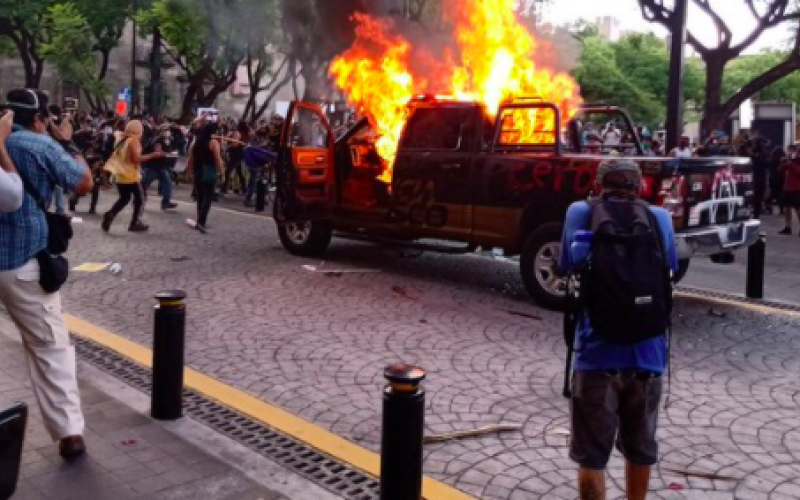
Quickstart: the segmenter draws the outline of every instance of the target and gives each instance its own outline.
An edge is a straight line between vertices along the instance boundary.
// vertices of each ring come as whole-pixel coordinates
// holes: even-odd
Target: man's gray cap
[[[637,175],[640,185],[642,175],[640,167],[635,161],[628,159],[606,159],[599,164],[596,178],[598,183],[602,184],[604,177],[609,174],[617,172],[629,172]]]

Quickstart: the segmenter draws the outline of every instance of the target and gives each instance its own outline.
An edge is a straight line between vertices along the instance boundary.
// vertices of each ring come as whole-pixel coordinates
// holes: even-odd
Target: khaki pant
[[[6,307],[12,320],[20,331],[26,355],[32,385],[47,429],[54,440],[75,435],[82,435],[84,430],[84,419],[81,407],[76,375],[76,356],[74,347],[70,343],[69,333],[63,318],[59,293],[45,294],[39,284],[39,264],[34,259],[16,270],[0,272],[0,302]]]

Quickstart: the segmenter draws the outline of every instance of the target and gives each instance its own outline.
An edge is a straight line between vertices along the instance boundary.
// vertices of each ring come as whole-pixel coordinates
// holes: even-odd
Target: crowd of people
[[[732,142],[724,134],[714,134],[701,145],[694,147],[693,156],[701,157],[730,156],[746,157],[751,159],[753,167],[753,185],[755,216],[759,217],[763,214],[772,214],[777,212],[785,217],[785,226],[778,234],[783,235],[792,235],[792,216],[794,212],[800,224],[800,158],[797,145],[791,145],[785,149],[780,145],[773,144],[771,140],[760,136],[743,133]]]
[[[253,173],[246,180],[241,166],[246,160],[243,150],[250,145],[265,150],[276,148],[283,119],[278,115],[254,129],[245,123],[218,123],[203,115],[188,127],[140,116],[122,118],[111,113],[104,115],[80,113],[72,115],[49,103],[48,96],[39,90],[15,89],[8,93],[4,109],[0,111],[0,302],[22,335],[32,384],[46,429],[58,444],[61,457],[71,461],[86,452],[84,436],[85,423],[76,374],[76,356],[61,309],[60,287],[68,280],[69,264],[63,256],[72,236],[70,215],[65,208],[65,198],[73,213],[83,196],[91,195],[89,213],[97,213],[99,193],[115,184],[118,194],[117,202],[102,216],[102,228],[108,232],[115,219],[132,201],[134,208],[128,229],[132,232],[148,231],[142,215],[147,190],[155,180],[159,180],[163,209],[170,210],[178,206],[171,201],[172,177],[169,170],[177,157],[188,154],[187,176],[195,181],[198,216],[192,227],[204,233],[211,199],[218,185],[227,190],[233,173],[239,174],[239,189],[251,191]]]
[[[746,157],[751,159],[754,173],[753,186],[755,216],[777,213],[783,215],[786,225],[778,234],[792,235],[793,213],[800,224],[800,145],[791,145],[786,149],[757,134],[742,133],[733,140],[722,132],[715,132],[701,144],[693,143],[688,135],[681,136],[678,145],[670,151],[666,151],[664,133],[659,133],[655,136],[641,126],[637,131],[644,156],[683,158],[710,157]],[[639,156],[632,133],[621,131],[612,120],[602,127],[588,122],[582,130],[583,151],[596,154],[614,152],[624,155]]]
[[[162,210],[169,211],[178,207],[171,198],[177,174],[175,168],[180,157],[187,157],[185,177],[194,183],[193,197],[198,203],[197,219],[190,226],[205,234],[210,202],[231,192],[242,195],[244,206],[254,207],[259,164],[247,161],[246,148],[254,147],[273,152],[277,148],[284,119],[278,113],[255,124],[229,119],[219,122],[211,116],[200,116],[189,126],[182,126],[170,120],[139,115],[121,117],[112,112],[104,114],[79,112],[73,115],[64,112],[56,106],[49,106],[48,112],[55,125],[66,124],[73,130],[72,142],[85,160],[92,173],[94,182],[88,213],[96,215],[100,192],[116,187],[118,198],[109,211],[103,214],[101,225],[104,231],[109,232],[114,221],[128,205],[133,204],[133,213],[127,229],[132,232],[145,232],[150,228],[142,219],[149,192],[157,182]],[[68,211],[63,190],[56,188],[52,197],[56,213],[69,215],[76,212],[82,196],[73,194],[68,197]]]

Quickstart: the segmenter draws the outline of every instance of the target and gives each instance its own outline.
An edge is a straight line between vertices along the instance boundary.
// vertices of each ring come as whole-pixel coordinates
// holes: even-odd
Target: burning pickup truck
[[[536,99],[505,101],[493,115],[480,103],[420,96],[411,103],[409,116],[400,138],[390,182],[385,179],[385,163],[375,151],[375,135],[365,119],[336,141],[322,112],[311,103],[292,103],[285,125],[279,162],[275,218],[283,246],[293,255],[318,256],[326,250],[333,236],[386,243],[452,253],[468,253],[480,248],[502,248],[507,256],[519,255],[521,279],[535,300],[548,307],[560,307],[564,296],[564,283],[555,272],[563,222],[568,205],[594,194],[597,164],[613,153],[639,161],[646,181],[642,195],[648,202],[665,207],[672,215],[677,235],[683,277],[693,256],[726,254],[756,241],[760,224],[752,218],[752,167],[747,158],[713,158],[679,159],[646,157],[625,111],[612,107],[583,108],[563,125],[559,106]],[[612,121],[621,126],[633,142],[588,151],[583,132],[589,122],[600,125]]]

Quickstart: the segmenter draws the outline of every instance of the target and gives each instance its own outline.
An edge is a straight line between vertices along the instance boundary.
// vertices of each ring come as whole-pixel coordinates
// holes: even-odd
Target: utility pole
[[[132,32],[131,43],[132,46],[131,51],[131,79],[130,83],[131,95],[131,100],[129,114],[132,114],[135,101],[136,101],[136,63],[137,31],[137,27],[135,17],[136,13],[138,10],[138,0],[133,0]]]
[[[677,146],[680,136],[683,131],[684,85],[685,55],[685,47],[687,35],[687,22],[688,0],[676,0],[672,18],[671,37],[671,50],[669,74],[666,131],[666,144],[665,151],[670,151]]]
[[[161,56],[162,36],[157,25],[153,31],[152,48],[150,59],[150,100],[149,107],[150,115],[154,118],[160,114],[161,94],[160,90],[161,72]]]

